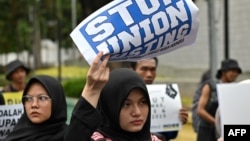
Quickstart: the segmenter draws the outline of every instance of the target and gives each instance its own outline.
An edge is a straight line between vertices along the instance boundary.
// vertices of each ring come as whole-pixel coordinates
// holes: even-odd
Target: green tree
[[[0,17],[0,36],[1,36],[0,40],[1,48],[0,53],[15,52],[19,52],[23,50],[28,48],[28,43],[26,38],[30,36],[28,36],[30,30],[29,26],[27,13],[28,7],[27,1],[25,0],[17,0],[19,1],[11,0],[1,0],[0,3],[0,10],[1,8]]]
[[[72,24],[71,13],[72,9],[71,4],[72,0],[0,0],[0,6],[1,10],[0,15],[0,38],[0,53],[19,52],[25,50],[29,51],[29,53],[34,55],[36,64],[36,68],[40,68],[42,64],[41,63],[40,50],[41,52],[40,42],[42,38],[50,39],[54,41],[58,41],[60,43],[60,47],[72,47],[72,40],[69,35],[72,30]],[[98,9],[113,0],[78,0],[76,5],[77,17],[77,24],[81,22],[85,18]]]

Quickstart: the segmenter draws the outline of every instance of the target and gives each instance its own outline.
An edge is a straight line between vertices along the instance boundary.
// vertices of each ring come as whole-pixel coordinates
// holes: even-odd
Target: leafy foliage
[[[59,46],[65,48],[72,47],[73,43],[69,35],[73,29],[72,28],[72,11],[75,10],[77,19],[76,20],[76,24],[80,23],[81,21],[93,12],[113,0],[76,0],[76,7],[72,9],[72,0],[0,0],[0,10],[1,8],[0,17],[0,54],[4,54],[12,52],[21,52],[27,50],[29,53],[29,55],[34,55],[35,69],[41,68],[41,61],[40,50],[41,52],[40,41],[42,39],[49,39],[57,42]]]
[[[67,97],[78,98],[80,97],[82,90],[86,82],[86,78],[74,78],[76,79],[71,79],[64,81],[63,85],[65,93]]]
[[[0,3],[0,10],[1,8],[0,17],[0,43],[2,47],[1,48],[0,53],[5,53],[13,51],[18,52],[19,52],[23,49],[27,48],[27,35],[29,32],[29,26],[27,13],[28,11],[28,1],[22,0],[14,1],[16,0],[1,0]]]
[[[67,0],[39,0],[41,1],[33,0],[0,0],[0,7],[1,10],[0,15],[0,36],[1,36],[0,40],[1,48],[0,53],[16,52],[20,52],[24,50],[28,50],[31,52],[33,47],[34,35],[35,30],[34,21],[38,18],[40,30],[41,38],[47,38],[53,40],[58,40],[59,34],[60,34],[61,47],[67,47],[72,46],[72,42],[68,34],[72,31],[71,16],[71,1]],[[79,11],[81,7],[78,7],[77,11]],[[59,18],[59,14],[62,16]]]
[[[72,46],[72,41],[69,36],[69,35],[72,30],[72,18],[71,14],[72,10],[71,4],[72,0],[9,0],[0,0],[0,10],[1,8],[0,17],[0,40],[1,48],[0,53],[19,52],[23,50],[27,50],[32,51],[34,31],[38,29],[34,29],[34,20],[39,17],[40,28],[41,34],[41,38],[46,38],[51,39],[55,41],[60,37],[61,45],[63,47],[68,47]],[[109,2],[112,0],[78,0],[76,5],[77,19],[77,23],[81,22],[85,18],[90,14]]]

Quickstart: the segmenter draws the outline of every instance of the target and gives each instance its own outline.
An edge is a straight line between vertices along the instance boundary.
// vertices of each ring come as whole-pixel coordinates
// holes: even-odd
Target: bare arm
[[[92,106],[96,108],[100,95],[101,91],[105,85],[109,78],[109,73],[110,71],[107,65],[109,59],[109,55],[104,57],[104,59],[105,60],[101,61],[101,56],[102,58],[103,54],[102,52],[99,52],[97,56],[94,60],[88,71],[87,77],[87,81],[85,86],[82,92],[82,97],[86,99]]]
[[[93,63],[88,70],[87,79],[86,83],[82,92],[82,97],[80,97],[73,110],[71,120],[69,125],[66,131],[64,141],[89,141],[91,140],[91,136],[96,129],[102,124],[102,117],[101,115],[96,108],[99,98],[101,91],[105,85],[108,80],[109,76],[109,70],[106,66],[109,59],[109,56],[104,57],[104,61],[101,61],[101,57],[103,57],[103,52],[99,52]]]
[[[198,115],[204,119],[206,121],[212,124],[213,126],[215,123],[215,118],[209,114],[205,108],[207,106],[209,98],[210,98],[210,90],[211,92],[209,85],[210,84],[205,84],[203,88],[202,87],[202,91],[200,99],[198,104],[197,111]]]

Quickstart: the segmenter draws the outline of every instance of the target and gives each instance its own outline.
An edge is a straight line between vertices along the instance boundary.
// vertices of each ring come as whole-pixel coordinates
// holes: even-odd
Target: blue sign
[[[191,35],[193,30],[195,31],[193,36],[196,36],[198,21],[193,15],[192,10],[196,8],[196,13],[199,9],[194,6],[194,4],[190,6],[191,1],[187,0],[115,0],[97,11],[83,21],[71,34],[71,36],[82,53],[85,53],[79,48],[88,48],[93,50],[96,55],[99,51],[103,51],[111,55],[110,61],[131,60],[143,58],[164,53],[171,48],[179,46],[185,42],[185,38]],[[74,32],[78,32],[74,36]],[[83,40],[81,41],[77,41],[75,40]]]

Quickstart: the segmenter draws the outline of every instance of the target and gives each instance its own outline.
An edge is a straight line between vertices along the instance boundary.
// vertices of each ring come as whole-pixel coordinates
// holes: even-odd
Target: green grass
[[[1,87],[7,84],[8,82],[5,77],[5,74],[0,74],[0,87]]]
[[[190,109],[191,109],[193,97],[189,96],[181,96],[182,106],[187,108]]]
[[[87,73],[88,69],[87,67],[71,66],[62,66],[61,69],[61,75],[63,79],[74,78],[78,78],[85,77]],[[45,75],[49,75],[55,77],[59,76],[58,75],[58,68],[56,67],[51,67],[53,68],[41,69],[40,69],[36,71],[35,72],[36,75],[41,75],[41,74]]]
[[[84,78],[86,76],[88,69],[88,67],[72,66],[62,66],[61,68],[61,72],[62,80],[73,78]],[[52,76],[57,78],[58,76],[58,67],[50,67],[52,68],[40,69],[39,69],[33,72],[30,73],[32,74],[29,74],[28,78],[32,77],[34,75],[47,75]],[[5,76],[5,74],[0,74],[0,87],[5,85],[9,83],[6,79]]]

